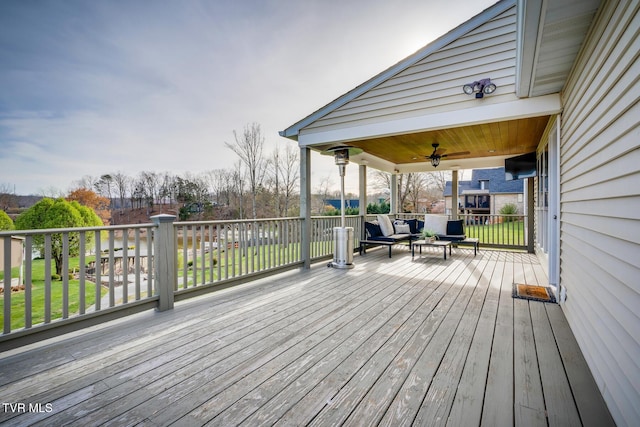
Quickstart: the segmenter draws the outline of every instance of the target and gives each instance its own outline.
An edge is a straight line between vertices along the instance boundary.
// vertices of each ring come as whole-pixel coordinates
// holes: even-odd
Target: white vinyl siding
[[[469,102],[476,100],[462,92],[462,85],[484,78],[491,78],[498,87],[498,91],[482,100],[486,105],[516,100],[515,93],[516,17],[516,10],[514,6],[397,74],[306,127],[304,132],[316,132],[423,115],[463,109],[474,104]]]
[[[562,307],[614,418],[618,425],[636,425],[640,417],[640,300],[640,167],[640,87],[637,80],[640,74],[638,29],[640,25],[639,2],[604,2],[563,94],[564,111],[561,132],[561,284],[567,288],[567,301]]]

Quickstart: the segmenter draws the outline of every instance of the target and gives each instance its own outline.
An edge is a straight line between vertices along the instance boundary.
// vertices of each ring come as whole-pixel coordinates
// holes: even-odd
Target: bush
[[[390,204],[384,201],[382,201],[378,204],[374,204],[370,203],[367,206],[367,214],[388,214],[390,211]]]
[[[325,208],[325,215],[328,216],[337,216],[341,215],[341,211],[331,206],[329,206]],[[345,211],[345,215],[359,215],[359,208],[346,207]]]
[[[515,204],[507,203],[509,204],[505,204],[500,210],[499,213],[502,215],[516,215],[518,212],[517,206]],[[502,218],[503,222],[508,222],[515,221],[518,219],[512,216],[506,216]]]
[[[1,210],[0,211],[0,230],[11,230],[16,229],[12,220],[5,211]]]

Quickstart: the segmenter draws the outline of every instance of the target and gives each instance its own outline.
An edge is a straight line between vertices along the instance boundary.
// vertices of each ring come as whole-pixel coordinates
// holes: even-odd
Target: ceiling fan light
[[[434,168],[438,166],[440,163],[440,156],[433,156],[431,159],[431,164]]]

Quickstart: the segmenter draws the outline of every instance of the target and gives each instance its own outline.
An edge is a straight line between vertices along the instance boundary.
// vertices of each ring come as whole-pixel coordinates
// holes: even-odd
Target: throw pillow
[[[409,224],[396,224],[395,226],[395,230],[396,234],[410,234],[411,232],[411,230]]]
[[[424,229],[433,231],[436,235],[447,235],[447,227],[448,217],[445,215],[425,214]]]
[[[410,226],[410,233],[414,234],[419,232],[419,229],[417,228],[418,224],[418,221],[415,219],[409,219],[404,222]]]
[[[464,235],[464,231],[463,220],[450,220],[447,224],[447,233],[445,234],[452,235],[458,235],[456,236]]]
[[[376,220],[372,222],[365,222],[365,228],[368,234],[369,238],[374,238],[382,235],[382,232],[380,227]]]
[[[394,228],[392,223],[390,219],[387,215],[379,214],[377,216],[377,220],[380,226],[383,235],[386,237],[394,234]]]

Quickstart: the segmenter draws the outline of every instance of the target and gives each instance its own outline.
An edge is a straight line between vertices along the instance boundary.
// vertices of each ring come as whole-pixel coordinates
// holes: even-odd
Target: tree
[[[69,202],[61,198],[56,199],[44,198],[23,213],[16,219],[15,226],[20,230],[66,228],[97,226],[103,225],[101,220],[92,209],[81,205],[76,201]],[[60,275],[62,271],[63,253],[63,233],[51,233],[51,255],[55,262],[56,274]],[[77,256],[79,252],[79,233],[68,232],[69,244],[69,256]],[[33,239],[34,243],[34,248],[42,253],[45,251],[45,239],[43,235],[35,235]],[[86,242],[90,243],[94,233],[86,233]]]
[[[240,137],[235,130],[233,131],[235,144],[225,143],[225,145],[237,154],[242,162],[245,166],[250,190],[252,197],[252,212],[253,218],[257,218],[257,211],[256,200],[259,187],[261,188],[266,169],[266,161],[263,156],[264,138],[261,133],[260,124],[255,123],[245,126],[243,133]]]
[[[131,180],[131,178],[127,176],[120,172],[116,172],[118,173],[112,175],[112,176],[120,202],[120,207],[121,213],[125,205],[125,203]]]
[[[110,205],[110,200],[105,197],[100,196],[93,191],[87,188],[78,188],[70,193],[66,198],[67,201],[75,201],[84,206],[91,208],[100,218],[103,224],[108,224],[111,218]]]
[[[107,198],[109,202],[108,206],[110,210],[111,208],[112,200],[112,196],[111,189],[113,181],[113,177],[109,174],[103,174],[100,178],[95,184],[95,188],[99,193]]]
[[[435,171],[427,173],[427,180],[429,186],[434,187],[442,193],[444,190],[446,185],[446,181],[451,180],[451,172],[447,171]]]
[[[0,210],[6,210],[12,207],[17,207],[17,198],[15,194],[15,191],[13,186],[9,184],[0,184]]]
[[[12,220],[9,216],[4,210],[0,210],[0,231],[7,230],[11,230],[15,229],[15,226]]]
[[[216,169],[205,172],[207,178],[212,199],[212,203],[228,206],[230,203],[230,199],[232,188],[232,178],[233,172],[226,169]]]
[[[333,184],[331,177],[331,175],[328,175],[321,179],[321,180],[317,189],[316,188],[316,193],[320,196],[321,200],[320,202],[320,206],[315,208],[314,211],[320,214],[323,214],[327,199],[329,198],[330,188]]]
[[[238,218],[243,219],[244,206],[244,202],[245,180],[246,175],[242,167],[242,163],[243,162],[239,161],[235,164],[235,168],[232,172],[232,188],[238,199],[237,208],[238,206]]]
[[[278,164],[276,171],[278,177],[279,189],[276,195],[278,199],[282,198],[281,210],[278,209],[277,216],[287,216],[291,205],[294,198],[299,181],[299,154],[291,145],[287,145],[281,157],[276,151],[276,157]]]

